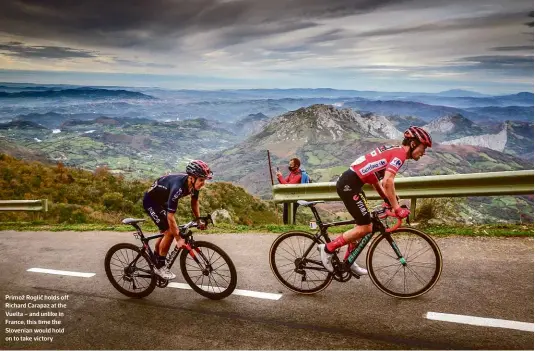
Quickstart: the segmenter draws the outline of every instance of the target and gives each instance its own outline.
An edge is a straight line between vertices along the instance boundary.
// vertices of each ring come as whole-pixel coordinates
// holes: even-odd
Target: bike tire
[[[107,277],[113,286],[120,292],[128,297],[137,298],[142,298],[150,295],[156,286],[157,278],[152,271],[153,269],[153,265],[147,253],[142,251],[143,250],[134,244],[126,243],[119,243],[109,249],[105,257],[104,264]],[[111,267],[117,264],[111,262],[115,253],[121,250],[129,250],[133,251],[131,259],[133,260],[140,252],[141,254],[140,259],[144,259],[148,268],[151,272],[150,282],[147,287],[138,291],[131,291],[124,288],[124,285],[119,284],[115,277],[117,273],[114,276],[113,270],[120,271],[120,269]],[[125,261],[128,265],[131,261],[129,261],[130,257],[127,252],[126,257],[123,253],[122,257]],[[121,279],[125,281],[124,278],[125,271]],[[135,278],[131,281],[136,282]]]
[[[309,245],[315,242],[315,236],[311,233],[303,231],[290,231],[284,233],[277,237],[271,246],[269,255],[270,265],[273,273],[279,282],[292,291],[302,294],[314,294],[322,291],[328,287],[332,281],[333,277],[332,273],[317,269],[326,277],[318,279],[319,285],[311,287],[308,283],[306,287],[302,284],[298,287],[289,281],[290,276],[285,279],[284,274],[289,271],[288,266],[293,261],[295,266],[294,271],[297,277],[298,271],[298,267],[295,260],[302,258],[302,256]],[[285,246],[290,247],[291,242],[296,239],[298,241],[302,238],[304,246],[299,244],[299,248],[305,248],[300,251],[301,257],[297,257],[297,253],[294,249],[296,256],[288,260],[290,263],[278,264],[277,256],[290,255],[289,251],[285,251]],[[317,257],[321,265],[321,260],[315,246],[309,253],[309,257]],[[301,279],[306,278],[306,270]],[[307,280],[301,280],[302,283]],[[313,270],[308,271],[313,273]]]
[[[379,260],[374,261],[374,253],[382,251],[378,248],[381,243],[391,249],[389,254],[384,255],[390,257],[399,264],[398,271],[403,267],[404,279],[411,274],[421,281],[421,276],[414,272],[411,267],[425,266],[419,262],[408,262],[412,258],[408,255],[406,267],[402,265],[397,258],[396,254],[384,235],[380,235],[375,238],[370,245],[367,255],[367,266],[369,273],[369,277],[376,287],[384,293],[393,297],[406,299],[418,297],[430,291],[436,284],[441,276],[443,265],[442,255],[440,249],[434,240],[427,234],[413,228],[402,227],[390,233],[405,258],[404,250],[397,243],[401,240],[396,240],[396,237],[401,238],[402,233],[408,233],[420,238],[425,243],[429,246],[429,250],[422,249],[420,255],[430,250],[432,254],[428,255],[432,257],[431,261],[430,266],[425,268],[434,270],[427,274],[430,278],[420,289],[407,293],[398,292],[388,288],[384,282],[379,279],[380,272],[379,271],[395,264],[380,267],[376,266],[374,262],[378,262]],[[410,250],[412,243],[406,245],[405,251]],[[419,257],[417,254],[414,258]],[[434,264],[434,269],[431,265]]]
[[[194,291],[205,297],[215,300],[219,300],[228,296],[235,290],[237,283],[237,274],[236,269],[231,259],[224,250],[216,245],[209,242],[200,241],[196,241],[194,245],[194,250],[201,250],[205,256],[211,262],[207,262],[211,265],[215,263],[217,266],[215,269],[222,267],[222,262],[219,261],[221,258],[228,267],[228,282],[225,274],[219,273],[213,274],[207,271],[208,275],[203,273],[197,276],[191,276],[187,266],[193,266],[193,268],[200,268],[191,256],[187,250],[183,250],[180,256],[180,265],[181,271],[186,281]],[[204,281],[204,277],[208,277],[208,283],[225,281],[226,286],[219,286],[225,284],[211,285],[207,286],[203,285]],[[205,265],[206,263],[203,257],[197,253],[196,255]],[[212,261],[216,253],[220,256]],[[202,279],[199,286],[199,279]],[[212,291],[209,290],[212,286]],[[206,286],[207,290],[204,289]]]

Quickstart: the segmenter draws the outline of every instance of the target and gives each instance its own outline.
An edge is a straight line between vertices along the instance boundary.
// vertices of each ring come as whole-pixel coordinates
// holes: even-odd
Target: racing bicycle
[[[339,248],[333,258],[334,273],[327,271],[323,265],[317,248],[318,244],[330,242],[328,227],[355,224],[354,220],[341,221],[330,223],[323,223],[314,205],[325,201],[307,201],[299,200],[298,205],[310,208],[316,220],[318,230],[315,234],[304,231],[290,231],[282,234],[272,243],[269,256],[271,269],[277,279],[287,288],[297,293],[306,294],[318,293],[328,287],[333,279],[340,282],[348,282],[352,277],[360,278],[360,276],[351,272],[350,267],[356,260],[368,243],[372,240],[366,256],[366,262],[369,276],[374,285],[386,294],[399,298],[413,298],[423,295],[433,288],[441,276],[443,261],[440,249],[434,240],[426,233],[410,227],[401,227],[402,221],[388,208],[381,206],[370,212],[373,226],[372,232],[361,238],[358,242],[349,244],[342,259]],[[407,225],[411,224],[407,217]]]
[[[168,254],[166,258],[166,266],[170,269],[180,254],[180,268],[185,280],[192,289],[203,296],[215,300],[222,299],[230,295],[236,287],[237,281],[237,272],[231,259],[221,248],[209,242],[194,240],[191,229],[198,226],[198,221],[192,221],[179,227],[179,233],[186,241],[186,245],[180,249],[174,241],[175,247]],[[163,233],[145,237],[138,223],[145,221],[145,219],[126,218],[121,223],[132,225],[137,231],[132,235],[141,241],[141,246],[128,243],[119,243],[110,248],[105,257],[104,263],[107,276],[111,283],[118,291],[127,296],[137,298],[142,298],[151,294],[156,287],[164,288],[169,284],[168,280],[162,278],[154,273],[156,258],[154,253],[150,246],[149,241],[163,237]],[[198,218],[207,224],[214,222],[209,214],[208,216]]]

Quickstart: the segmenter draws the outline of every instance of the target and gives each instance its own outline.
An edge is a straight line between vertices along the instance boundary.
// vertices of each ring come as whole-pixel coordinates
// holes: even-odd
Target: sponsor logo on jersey
[[[391,160],[390,165],[398,169],[402,166],[403,163],[402,162],[399,158],[395,157]]]
[[[158,216],[155,212],[152,207],[149,207],[148,210],[151,216],[156,223],[159,223],[160,221],[159,217]]]
[[[344,192],[347,192],[352,190],[350,186],[349,185],[345,185],[343,189]]]
[[[172,199],[172,201],[176,201],[182,194],[183,190],[181,187],[173,196]]]
[[[387,165],[387,161],[384,159],[382,159],[377,161],[369,163],[364,167],[359,170],[363,176],[379,168],[383,167]]]

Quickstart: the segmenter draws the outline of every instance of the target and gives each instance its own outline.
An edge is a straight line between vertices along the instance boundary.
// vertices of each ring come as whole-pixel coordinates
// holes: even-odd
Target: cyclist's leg
[[[162,251],[165,247],[165,239],[172,236],[169,231],[169,226],[167,218],[167,211],[163,206],[156,203],[145,194],[143,201],[143,206],[146,212],[157,226],[164,237],[159,239],[158,240],[155,246],[155,256],[156,260],[155,265],[154,272],[164,279],[170,280],[176,278],[176,275],[168,270],[165,265],[166,255],[170,245],[170,241],[164,254]]]
[[[169,224],[167,218],[167,212],[163,206],[156,203],[150,198],[148,194],[145,194],[143,201],[143,206],[145,211],[159,228],[160,233],[164,234],[164,237],[158,239],[155,245],[155,254],[158,256],[163,256],[164,258],[168,250],[172,240],[172,237],[169,232]],[[168,244],[164,241],[169,235],[171,238]],[[163,255],[161,250],[166,247],[167,244],[167,249]]]
[[[345,232],[330,243],[326,245],[326,251],[331,252],[368,234],[372,229],[370,212],[369,211],[365,195],[362,189],[363,184],[355,173],[350,170],[345,171],[337,182],[337,192],[348,211],[357,223],[355,227]]]

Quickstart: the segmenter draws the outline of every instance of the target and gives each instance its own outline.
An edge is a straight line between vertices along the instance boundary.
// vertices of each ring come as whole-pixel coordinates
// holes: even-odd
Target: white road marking
[[[473,325],[480,326],[501,328],[521,330],[522,331],[534,332],[534,324],[532,323],[514,321],[499,319],[477,317],[462,315],[451,314],[431,312],[427,312],[426,318],[431,320],[435,320],[449,322]]]
[[[95,273],[88,273],[80,272],[66,271],[49,269],[39,268],[31,268],[26,271],[31,272],[59,275],[74,276],[87,278],[95,276]]]
[[[259,298],[264,299],[275,300],[279,300],[282,296],[282,294],[277,294],[271,293],[261,292],[246,290],[235,289],[231,295],[238,295]],[[168,287],[183,289],[192,289],[188,284],[172,282],[168,284]],[[214,287],[201,286],[203,289],[208,290]]]

